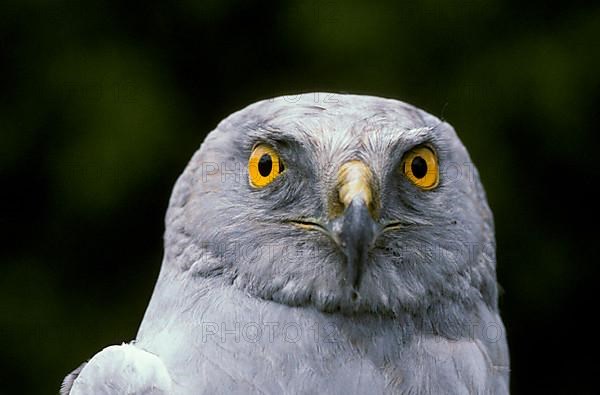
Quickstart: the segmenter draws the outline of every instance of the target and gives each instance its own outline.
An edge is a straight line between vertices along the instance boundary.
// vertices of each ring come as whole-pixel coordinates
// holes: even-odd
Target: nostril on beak
[[[344,275],[343,280],[346,286],[352,287],[351,299],[356,301],[359,297],[358,290],[360,283],[362,271],[370,250],[378,233],[378,225],[375,219],[378,206],[375,202],[372,185],[373,177],[371,170],[363,161],[353,160],[343,164],[338,171],[335,193],[339,204],[331,214],[332,219],[328,227],[331,231],[334,239],[339,246],[345,257]]]
[[[348,208],[352,202],[358,199],[363,201],[373,216],[375,217],[377,206],[374,199],[372,186],[373,180],[373,175],[370,169],[363,161],[353,160],[343,164],[338,171],[337,182],[337,195],[342,211]]]

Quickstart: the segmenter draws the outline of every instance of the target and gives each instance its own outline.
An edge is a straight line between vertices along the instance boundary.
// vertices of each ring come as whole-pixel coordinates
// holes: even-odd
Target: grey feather
[[[79,375],[82,369],[85,367],[86,363],[84,362],[78,367],[66,376],[63,380],[60,390],[60,395],[68,395],[71,391],[73,384],[75,380]]]
[[[210,133],[175,185],[166,218],[165,253],[159,278],[134,345],[160,358],[172,380],[172,394],[237,393],[289,394],[322,392],[336,394],[373,393],[465,393],[508,393],[509,363],[504,327],[498,313],[493,220],[479,176],[459,138],[449,124],[401,101],[365,96],[306,94],[293,101],[279,98],[258,102],[229,116]],[[351,298],[344,281],[344,256],[337,245],[324,234],[289,225],[289,218],[311,218],[327,222],[339,167],[352,159],[366,163],[372,173],[380,220],[396,220],[403,226],[380,235],[368,254],[355,295]],[[429,191],[419,190],[399,170],[406,151],[426,143],[436,150],[441,169],[439,186]],[[253,147],[259,142],[277,149],[287,170],[264,189],[250,187],[246,167]]]

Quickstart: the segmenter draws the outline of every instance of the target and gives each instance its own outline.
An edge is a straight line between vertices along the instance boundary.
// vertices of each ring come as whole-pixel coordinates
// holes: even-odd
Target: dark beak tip
[[[339,241],[339,245],[346,258],[345,277],[345,284],[352,287],[352,292],[356,292],[360,284],[360,278],[363,267],[367,259],[369,250],[371,249],[378,234],[378,224],[373,218],[369,209],[363,201],[354,200],[346,209],[341,217],[337,218],[338,224],[338,231],[336,236]],[[358,296],[354,296],[350,299],[356,300]]]

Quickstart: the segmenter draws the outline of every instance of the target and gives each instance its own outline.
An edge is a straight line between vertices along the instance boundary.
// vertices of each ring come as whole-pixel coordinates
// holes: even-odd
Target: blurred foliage
[[[598,178],[597,106],[600,98],[600,6],[576,0],[552,6],[539,0],[528,2],[488,0],[359,1],[311,0],[248,2],[240,0],[160,2],[131,0],[102,2],[5,0],[0,5],[0,149],[1,198],[0,307],[2,393],[55,393],[64,375],[106,345],[133,339],[147,303],[161,262],[163,217],[172,184],[204,137],[225,115],[260,98],[312,90],[373,94],[403,99],[453,123],[479,168],[496,219],[498,248],[498,278],[505,291],[500,301],[511,348],[513,392],[582,392],[597,369],[581,358],[587,347],[577,343],[591,323],[585,302],[597,299],[593,293],[596,271],[595,196],[590,187]]]

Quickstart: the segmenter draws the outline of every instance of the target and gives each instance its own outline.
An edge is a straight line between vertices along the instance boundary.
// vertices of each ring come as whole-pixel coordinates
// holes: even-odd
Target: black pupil
[[[415,177],[419,179],[424,178],[427,173],[427,163],[422,157],[418,156],[412,160],[411,167],[412,172]]]
[[[272,170],[272,160],[270,155],[268,154],[263,154],[260,159],[258,163],[258,169],[261,176],[265,177],[269,176]]]

